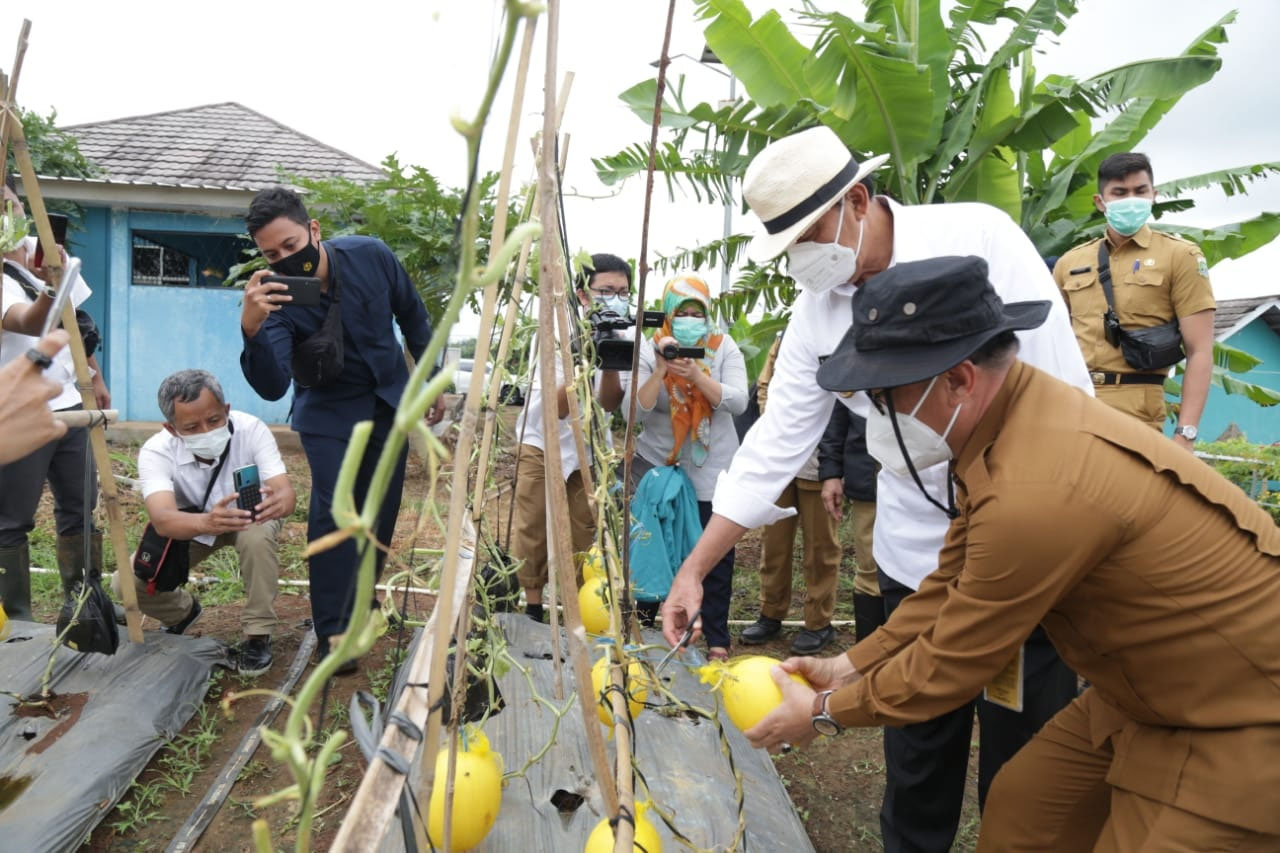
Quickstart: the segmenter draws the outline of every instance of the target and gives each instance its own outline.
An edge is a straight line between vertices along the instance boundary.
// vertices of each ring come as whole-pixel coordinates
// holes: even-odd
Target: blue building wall
[[[1229,395],[1216,386],[1211,386],[1204,413],[1199,428],[1201,440],[1214,441],[1234,422],[1252,443],[1265,444],[1280,442],[1280,407],[1262,407],[1242,395]],[[1262,318],[1258,318],[1223,342],[1263,360],[1261,364],[1245,374],[1231,374],[1242,380],[1280,391],[1280,337],[1273,332]]]
[[[218,377],[231,405],[271,423],[286,423],[292,394],[276,402],[262,400],[247,384],[240,369],[241,335],[239,325],[242,290],[218,287],[132,285],[132,232],[149,231],[191,234],[194,241],[201,234],[239,235],[244,231],[242,219],[88,207],[73,249],[82,260],[84,278],[95,291],[87,307],[104,330],[104,353],[99,357],[115,406],[126,420],[160,420],[155,394],[162,379],[183,368],[202,368]]]

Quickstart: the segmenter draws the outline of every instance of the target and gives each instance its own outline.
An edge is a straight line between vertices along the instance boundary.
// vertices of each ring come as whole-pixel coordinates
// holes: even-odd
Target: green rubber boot
[[[56,554],[59,572],[65,592],[70,595],[76,584],[83,579],[85,564],[85,545],[83,533],[69,536],[58,536],[56,542]],[[92,533],[90,543],[90,572],[93,577],[101,579],[102,570],[102,533]]]
[[[0,547],[0,599],[9,618],[28,621],[32,621],[28,544]]]

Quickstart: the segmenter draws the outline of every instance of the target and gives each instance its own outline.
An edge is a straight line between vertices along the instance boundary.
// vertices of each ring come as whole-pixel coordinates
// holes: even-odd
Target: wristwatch
[[[816,694],[812,709],[812,727],[820,734],[826,736],[834,736],[840,734],[844,728],[829,714],[826,707],[828,698],[835,690],[826,690]]]
[[[1182,437],[1193,442],[1198,438],[1198,428],[1194,425],[1179,425],[1174,431],[1174,436]]]

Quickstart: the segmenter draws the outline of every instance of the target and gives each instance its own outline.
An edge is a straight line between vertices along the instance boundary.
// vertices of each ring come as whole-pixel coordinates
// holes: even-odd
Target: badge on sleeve
[[[1197,268],[1200,275],[1205,278],[1209,277],[1207,261],[1202,255],[1197,260]]]
[[[1023,677],[1025,645],[1019,647],[1017,653],[983,690],[983,698],[992,703],[1019,713],[1023,710]]]

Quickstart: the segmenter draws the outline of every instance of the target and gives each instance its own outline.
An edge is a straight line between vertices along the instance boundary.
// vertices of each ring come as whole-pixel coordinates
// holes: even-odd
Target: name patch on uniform
[[[983,691],[983,698],[992,703],[1019,713],[1023,710],[1023,674],[1025,645],[1019,647],[1017,653],[1009,662],[993,679]]]
[[[1207,260],[1202,256],[1197,259],[1197,268],[1200,275],[1205,278],[1208,278],[1208,269]]]

